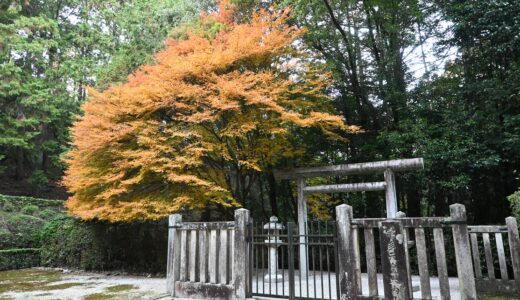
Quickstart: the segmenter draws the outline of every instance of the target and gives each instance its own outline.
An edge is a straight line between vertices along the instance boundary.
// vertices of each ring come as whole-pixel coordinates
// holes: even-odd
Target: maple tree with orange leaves
[[[245,24],[234,24],[232,10],[221,4],[218,14],[202,16],[201,22],[220,23],[219,32],[212,38],[196,33],[189,33],[185,40],[168,40],[166,49],[156,54],[155,64],[143,66],[123,84],[115,85],[104,91],[89,90],[89,100],[83,105],[84,115],[73,126],[73,147],[65,159],[69,166],[63,182],[72,194],[65,205],[73,214],[83,219],[99,219],[113,222],[143,219],[157,219],[183,209],[203,209],[209,205],[232,207],[243,205],[255,175],[285,159],[296,157],[305,152],[305,145],[296,145],[290,141],[296,131],[317,128],[330,139],[342,139],[343,133],[356,131],[357,127],[346,125],[341,117],[335,114],[324,91],[331,78],[317,66],[307,63],[308,52],[296,42],[305,30],[288,25],[289,11],[259,11]]]

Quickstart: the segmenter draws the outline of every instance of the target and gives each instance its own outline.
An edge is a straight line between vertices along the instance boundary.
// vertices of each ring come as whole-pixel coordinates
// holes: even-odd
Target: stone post
[[[382,221],[379,226],[380,236],[381,258],[385,299],[406,300],[410,299],[411,293],[409,289],[408,276],[406,265],[406,257],[405,250],[407,246],[404,239],[402,226],[399,221],[396,220]]]

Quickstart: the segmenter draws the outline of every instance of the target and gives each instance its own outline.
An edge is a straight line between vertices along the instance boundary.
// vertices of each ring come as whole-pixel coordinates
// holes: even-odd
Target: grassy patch
[[[97,300],[112,299],[116,298],[121,295],[118,293],[129,291],[137,288],[136,286],[128,284],[123,284],[119,285],[111,286],[105,289],[107,293],[97,293],[86,296],[83,300]]]
[[[43,286],[38,289],[47,291],[52,290],[61,290],[76,286],[81,286],[86,284],[82,283],[74,282],[71,282],[67,283],[55,284],[47,285]]]
[[[82,299],[85,300],[99,300],[110,299],[114,297],[114,295],[102,293],[97,293],[86,296]]]
[[[123,284],[121,285],[117,285],[106,288],[107,292],[115,293],[132,290],[137,288],[133,285],[127,284]]]
[[[41,290],[45,287],[43,286],[51,283],[60,281],[62,278],[62,273],[58,271],[54,271],[33,269],[24,269],[20,270],[16,270],[4,271],[0,272],[0,293],[10,291],[24,291]]]

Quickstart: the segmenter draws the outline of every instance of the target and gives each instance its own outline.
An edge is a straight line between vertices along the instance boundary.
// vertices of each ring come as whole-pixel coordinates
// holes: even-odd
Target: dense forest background
[[[467,206],[471,218],[478,219],[480,224],[497,222],[511,213],[507,198],[519,188],[520,143],[520,0],[477,1],[367,0],[360,1],[306,0],[259,1],[251,0],[234,0],[240,14],[236,17],[246,22],[252,11],[260,7],[291,7],[294,24],[308,28],[302,42],[319,55],[334,76],[329,92],[339,113],[343,115],[348,123],[361,126],[364,132],[348,135],[349,143],[328,143],[311,135],[298,137],[309,147],[306,156],[293,161],[284,161],[272,168],[358,162],[423,156],[426,168],[420,172],[399,174],[397,190],[401,209],[410,216],[429,215],[447,215],[449,204],[457,202]],[[122,81],[140,65],[153,62],[153,54],[163,47],[165,38],[183,38],[189,30],[215,31],[219,29],[200,26],[198,16],[201,11],[211,12],[217,8],[213,1],[154,0],[110,1],[22,1],[0,0],[0,193],[66,199],[67,193],[59,184],[66,166],[60,158],[69,146],[69,130],[75,117],[81,114],[80,105],[87,100],[86,85],[101,89]],[[289,182],[276,182],[270,171],[255,175],[244,203],[258,216],[266,217],[272,214],[291,219],[295,213],[294,186]],[[314,216],[326,218],[334,206],[344,201],[355,206],[357,216],[381,216],[384,208],[384,194],[364,193],[308,199]],[[326,178],[327,181],[358,181],[366,178]],[[224,208],[216,208],[222,216],[228,213]],[[211,212],[203,212],[203,218],[211,218]]]

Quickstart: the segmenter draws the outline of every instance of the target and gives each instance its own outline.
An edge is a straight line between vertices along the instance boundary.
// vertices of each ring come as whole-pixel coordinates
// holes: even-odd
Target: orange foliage
[[[143,66],[123,84],[113,86],[104,92],[89,89],[89,101],[83,105],[84,115],[73,126],[73,149],[69,152],[66,160],[69,165],[64,182],[73,195],[67,202],[68,210],[81,218],[114,221],[130,221],[138,219],[157,219],[182,209],[201,209],[209,205],[238,206],[242,201],[233,190],[240,174],[262,171],[283,159],[301,155],[306,148],[288,142],[296,129],[319,128],[331,138],[339,139],[338,133],[354,131],[358,128],[345,125],[341,117],[331,113],[330,100],[323,93],[329,76],[305,63],[305,51],[297,47],[295,42],[303,33],[302,29],[286,25],[288,11],[273,12],[259,11],[248,24],[226,24],[213,40],[191,33],[186,41],[169,40],[165,50],[157,54],[155,64]],[[221,9],[221,13],[207,17],[231,23],[228,9]]]

